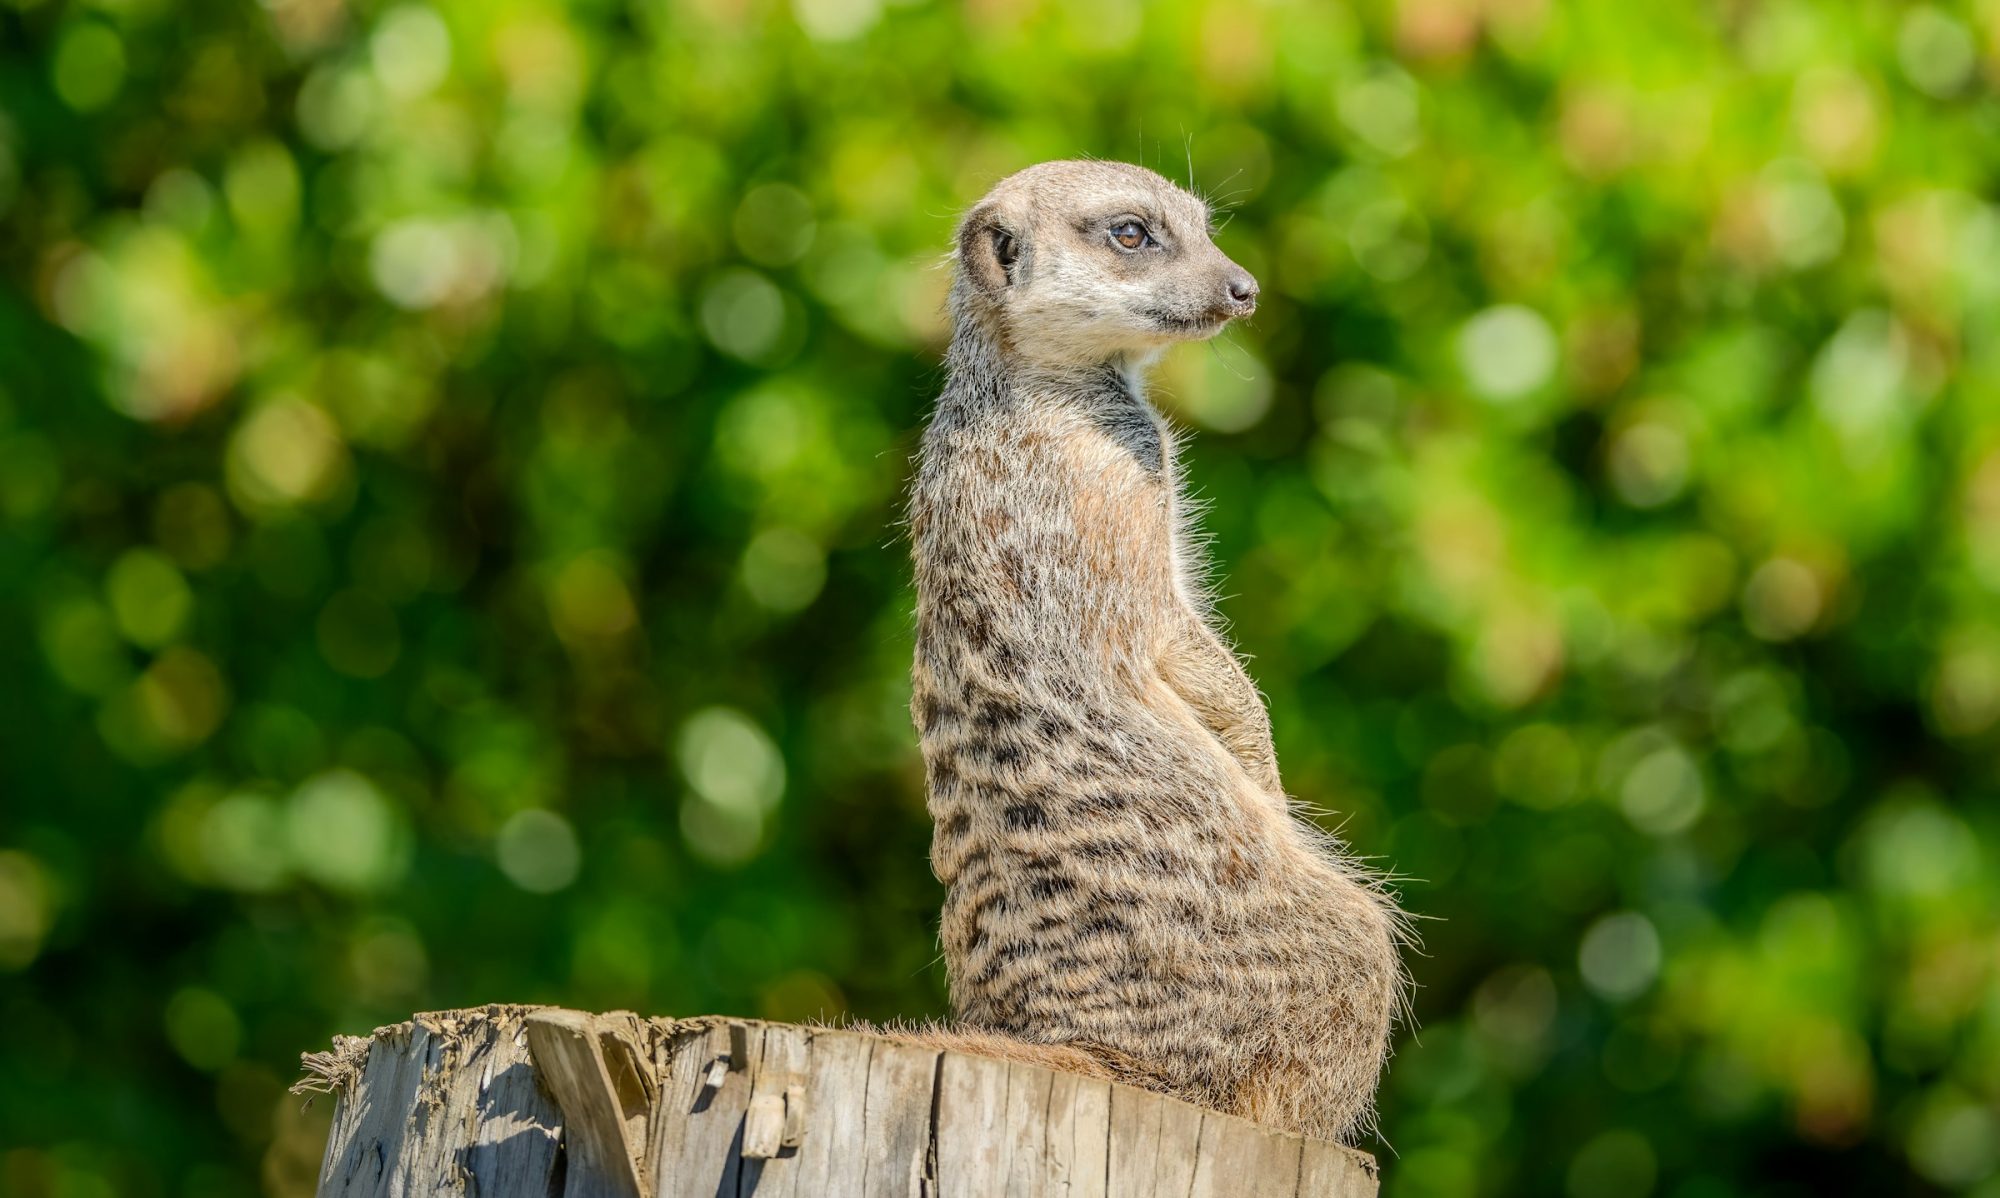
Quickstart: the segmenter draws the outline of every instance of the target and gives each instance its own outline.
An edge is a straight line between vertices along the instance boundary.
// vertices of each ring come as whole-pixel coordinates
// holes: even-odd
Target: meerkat
[[[1171,344],[1205,339],[1256,308],[1258,283],[1212,243],[1211,213],[1200,199],[1142,167],[1067,160],[1033,166],[1004,180],[961,221],[956,244],[947,381],[922,440],[911,508],[917,602],[913,711],[924,757],[935,872],[947,889],[940,930],[956,1026],[931,1032],[932,1042],[1144,1084],[1225,1111],[1318,1137],[1348,1141],[1372,1125],[1373,1099],[1405,988],[1401,916],[1382,883],[1327,834],[1293,811],[1279,776],[1265,703],[1211,614],[1172,431],[1144,394],[1145,370]]]

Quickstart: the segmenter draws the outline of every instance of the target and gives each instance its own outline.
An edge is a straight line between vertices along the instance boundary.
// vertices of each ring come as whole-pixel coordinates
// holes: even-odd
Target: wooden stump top
[[[307,1054],[304,1090],[334,1093],[338,1101],[318,1189],[320,1198],[415,1194],[488,1198],[715,1198],[725,1194],[812,1198],[978,1198],[1048,1194],[1082,1198],[1185,1198],[1266,1195],[1294,1198],[1371,1198],[1377,1192],[1373,1157],[1339,1145],[1309,1140],[1142,1090],[1031,1066],[917,1046],[883,1035],[719,1017],[679,1020],[499,1005],[418,1015],[366,1037],[337,1037],[332,1052]]]

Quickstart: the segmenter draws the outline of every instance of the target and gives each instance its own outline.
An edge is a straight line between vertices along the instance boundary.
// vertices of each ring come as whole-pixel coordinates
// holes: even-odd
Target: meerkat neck
[[[1075,394],[1096,400],[1112,392],[1140,404],[1146,403],[1146,375],[1158,354],[1118,355],[1099,360],[1058,360],[1026,359],[1010,352],[999,334],[978,318],[959,318],[945,359],[950,383],[945,389],[944,402],[972,407],[1005,406],[1029,391],[1049,398]]]
[[[1007,406],[1014,390],[1013,365],[999,336],[978,319],[961,311],[957,313],[952,339],[946,354],[947,383],[940,398],[940,408],[995,408]]]

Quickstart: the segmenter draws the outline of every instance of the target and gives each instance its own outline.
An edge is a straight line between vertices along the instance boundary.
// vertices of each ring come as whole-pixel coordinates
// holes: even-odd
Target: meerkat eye
[[[1113,226],[1110,231],[1110,236],[1121,247],[1128,250],[1136,250],[1154,242],[1145,226],[1137,221],[1127,220]]]

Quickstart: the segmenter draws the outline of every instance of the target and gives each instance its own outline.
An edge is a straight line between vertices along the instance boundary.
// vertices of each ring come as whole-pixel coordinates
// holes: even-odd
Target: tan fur
[[[1044,163],[1005,180],[960,225],[950,377],[926,434],[911,506],[919,596],[914,698],[935,828],[932,865],[948,889],[941,934],[959,1026],[917,1031],[926,1043],[1137,1081],[1228,1111],[1326,1138],[1349,1138],[1365,1127],[1406,982],[1400,960],[1401,917],[1383,887],[1330,836],[1294,814],[1282,788],[1262,698],[1211,621],[1170,431],[1142,394],[1144,368],[1172,342],[1204,338],[1254,306],[1254,282],[1211,243],[1206,206],[1152,172],[1112,162]],[[1137,251],[1114,244],[1115,230],[1136,219],[1152,240]]]

